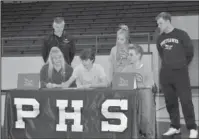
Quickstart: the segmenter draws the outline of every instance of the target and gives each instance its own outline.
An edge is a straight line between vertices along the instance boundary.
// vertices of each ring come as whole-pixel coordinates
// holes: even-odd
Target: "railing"
[[[36,48],[36,53],[33,52],[32,54],[34,54],[35,55],[39,54],[39,49],[41,49],[42,45],[43,44],[39,44],[33,45],[35,44],[21,45],[23,42],[19,45],[14,45],[8,46],[10,45],[5,45],[5,41],[13,40],[24,41],[30,40],[35,41],[41,40],[45,37],[43,36],[29,36],[27,37],[5,37],[1,39],[2,43],[2,55],[5,56],[9,56],[10,53],[13,56],[10,51],[13,50],[17,51],[17,52],[13,54],[16,55],[22,54],[22,51],[28,50],[31,52],[31,50],[35,50]],[[106,39],[115,38],[116,41],[116,34],[96,34],[92,35],[73,35],[77,41],[79,39],[84,39],[84,38],[88,40],[88,42],[89,43],[76,43],[76,46],[77,50],[80,50],[86,47],[94,46],[97,54],[99,51],[100,50],[105,49],[103,50],[108,50],[112,48],[108,47],[102,48],[102,46],[109,46],[113,47],[115,45],[115,41],[113,42],[100,42],[100,39],[104,38]],[[148,52],[150,52],[150,33],[131,33],[130,36],[132,42],[130,43],[147,44],[148,44]],[[90,39],[95,39],[95,41],[90,43],[89,42]],[[27,54],[27,55],[31,55],[31,54]],[[21,52],[20,50],[21,48]]]

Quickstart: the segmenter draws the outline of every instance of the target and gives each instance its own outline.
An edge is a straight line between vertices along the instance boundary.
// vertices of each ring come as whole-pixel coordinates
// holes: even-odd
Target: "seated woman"
[[[50,51],[49,58],[48,56],[48,61],[46,63],[42,68],[40,72],[40,78],[41,88],[49,88],[62,87],[63,82],[65,82],[71,77],[73,70],[73,68],[68,65],[65,61],[63,55],[63,54],[58,47],[52,47]]]
[[[156,113],[154,96],[153,95],[152,89],[154,85],[153,73],[141,62],[143,54],[143,50],[141,46],[137,45],[133,45],[132,47],[129,47],[129,57],[128,57],[131,64],[126,66],[123,70],[122,72],[130,72],[135,73],[135,77],[137,85],[138,90],[139,104],[139,112],[140,122],[139,120],[140,129],[139,127],[140,133],[141,135],[146,137],[147,138],[155,138],[155,127],[156,121],[155,123],[156,118],[155,113]]]
[[[104,69],[101,65],[94,63],[95,61],[95,52],[92,51],[92,49],[86,49],[81,52],[80,57],[82,63],[76,67],[75,68],[71,77],[65,84],[64,86],[66,87],[70,86],[71,83],[76,80],[77,87],[80,88],[94,88],[103,87],[107,87],[108,83],[107,77],[105,73]]]

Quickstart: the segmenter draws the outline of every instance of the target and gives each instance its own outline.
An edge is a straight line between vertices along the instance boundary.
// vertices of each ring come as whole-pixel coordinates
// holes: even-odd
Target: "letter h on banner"
[[[72,126],[72,131],[81,132],[83,132],[83,125],[81,125],[81,109],[83,106],[83,101],[81,100],[72,100],[72,107],[74,108],[74,112],[65,112],[65,108],[68,107],[68,100],[57,100],[56,102],[57,107],[59,107],[59,124],[56,125],[56,131],[67,131],[67,125],[65,124],[65,120],[68,119],[72,119],[74,120],[74,124]]]

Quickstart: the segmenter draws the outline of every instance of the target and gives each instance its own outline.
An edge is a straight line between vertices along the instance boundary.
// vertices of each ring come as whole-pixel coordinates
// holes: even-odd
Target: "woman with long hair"
[[[117,32],[116,44],[111,50],[109,59],[110,63],[110,81],[112,81],[112,79],[114,72],[121,72],[123,69],[128,63],[128,55],[129,39],[129,30],[127,25],[122,24],[119,26],[119,30]]]
[[[62,87],[62,84],[68,80],[72,74],[73,70],[73,68],[66,63],[64,59],[63,53],[61,51],[58,47],[52,47],[50,51],[50,53],[48,59],[46,63],[42,68],[40,72],[40,76],[41,88],[49,88]]]

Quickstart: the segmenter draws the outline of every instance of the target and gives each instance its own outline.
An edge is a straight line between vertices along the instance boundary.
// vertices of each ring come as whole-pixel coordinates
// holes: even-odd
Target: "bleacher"
[[[119,24],[124,23],[128,25],[130,30],[133,35],[132,40],[139,43],[147,43],[153,39],[152,37],[157,25],[156,26],[155,16],[162,11],[167,11],[174,15],[198,14],[199,2],[195,1],[189,2],[169,2],[147,1],[143,2],[135,1],[116,1],[118,2],[110,1],[92,1],[88,2],[80,1],[58,1],[60,2],[47,1],[49,2],[41,1],[40,2],[18,3],[2,3],[2,37],[4,37],[3,42],[3,54],[5,55],[9,54],[12,55],[21,53],[24,54],[39,54],[42,44],[42,38],[50,32],[52,31],[52,21],[55,16],[65,16],[66,26],[65,30],[69,33],[75,36],[77,48],[79,50],[86,47],[97,47],[100,52],[108,52],[115,43],[115,35],[108,35],[111,34],[115,34]],[[134,33],[143,33],[143,35],[137,35]]]

